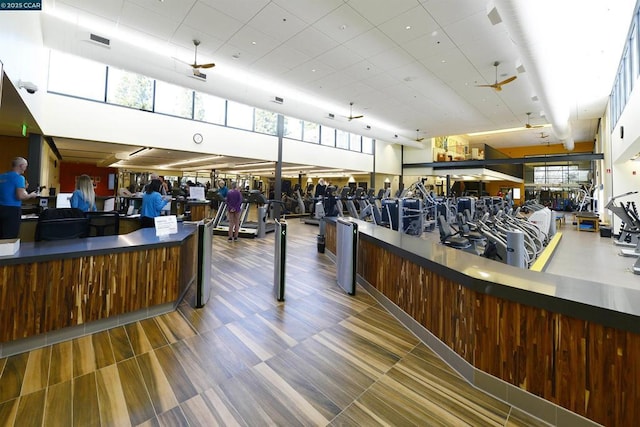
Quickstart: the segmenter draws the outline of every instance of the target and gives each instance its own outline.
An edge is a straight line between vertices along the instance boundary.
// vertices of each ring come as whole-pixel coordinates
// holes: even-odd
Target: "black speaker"
[[[620,126],[620,138],[623,139],[624,137],[624,126]]]

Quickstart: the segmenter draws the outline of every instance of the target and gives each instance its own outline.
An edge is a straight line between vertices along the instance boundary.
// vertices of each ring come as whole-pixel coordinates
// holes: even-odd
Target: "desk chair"
[[[90,237],[97,236],[119,235],[119,222],[120,218],[117,211],[91,211],[85,213],[88,220],[89,234]]]
[[[39,220],[48,220],[68,218],[85,218],[85,214],[82,210],[75,208],[50,208],[43,211],[39,216]]]
[[[41,219],[37,222],[34,241],[46,241],[61,240],[87,237],[89,230],[89,220],[84,217],[80,218],[43,219]]]

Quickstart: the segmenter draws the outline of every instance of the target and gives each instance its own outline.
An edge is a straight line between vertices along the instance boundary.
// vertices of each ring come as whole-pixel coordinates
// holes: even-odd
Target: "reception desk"
[[[0,357],[24,351],[174,310],[188,287],[196,279],[198,239],[196,226],[179,224],[178,233],[162,238],[157,237],[153,228],[141,229],[125,235],[120,235],[46,242],[21,242],[20,249],[15,255],[0,257]]]
[[[358,221],[359,228],[357,271],[359,282],[463,376],[476,386],[555,425],[582,425],[579,415],[605,425],[640,425],[640,290],[620,287],[520,269],[446,247],[437,243]],[[326,249],[336,253],[336,223],[328,218],[326,230]]]

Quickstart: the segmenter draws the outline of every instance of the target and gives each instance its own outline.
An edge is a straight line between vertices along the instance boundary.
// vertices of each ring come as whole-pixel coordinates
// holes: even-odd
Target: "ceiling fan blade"
[[[513,76],[495,84],[498,86],[501,86],[509,83],[517,79],[517,76]]]
[[[215,63],[208,63],[204,64],[193,64],[192,66],[195,68],[203,68],[208,69],[206,68],[211,68],[215,67]]]
[[[363,115],[360,115],[356,116],[351,116],[350,119],[359,119],[364,117]]]

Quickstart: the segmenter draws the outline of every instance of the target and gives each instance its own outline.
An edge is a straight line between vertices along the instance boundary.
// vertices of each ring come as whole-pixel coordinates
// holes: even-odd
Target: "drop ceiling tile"
[[[317,29],[340,43],[344,43],[370,30],[374,26],[346,4],[334,10],[312,25]]]
[[[323,54],[316,58],[318,61],[326,63],[329,66],[338,70],[344,69],[365,59],[352,50],[341,45]]]
[[[244,0],[240,1],[234,0],[200,0],[197,2],[204,4],[238,20],[246,23],[268,4],[270,0]],[[188,4],[192,2],[184,2]]]
[[[123,8],[119,23],[134,28],[139,31],[147,33],[165,40],[169,40],[180,24],[179,20],[175,18],[168,18],[148,9],[145,9],[131,2],[126,2]]]
[[[398,46],[388,37],[382,32],[376,28],[372,28],[372,29],[344,43],[344,46],[355,51],[360,55],[366,58],[376,55],[381,52],[394,48]]]
[[[293,49],[284,46],[280,46],[266,56],[253,63],[253,65],[259,69],[263,69],[276,77],[278,77],[310,60],[310,58],[304,54]]]
[[[225,63],[230,67],[234,67],[239,66],[244,67],[248,67],[253,63],[263,57],[259,52],[251,52],[230,43],[226,43],[218,49],[213,57],[220,63],[217,65],[221,66]]]
[[[283,42],[287,40],[304,29],[306,25],[303,21],[294,15],[273,3],[270,3],[264,8],[249,21],[248,25],[265,33],[277,40]]]
[[[360,81],[365,80],[378,74],[383,71],[379,69],[369,61],[364,60],[346,68],[341,71],[341,74],[350,76]]]
[[[183,24],[193,28],[197,28],[205,33],[222,40],[227,40],[244,25],[242,22],[201,3],[196,3],[185,19]]]
[[[320,31],[312,27],[308,27],[285,42],[285,45],[296,50],[304,53],[313,58],[314,58],[338,46],[338,42],[337,42]]]
[[[140,7],[171,19],[181,21],[187,14],[193,5],[193,2],[181,2],[149,0],[126,0],[125,3],[133,3]],[[102,1],[102,3],[113,3],[110,1]]]
[[[393,48],[368,58],[368,60],[380,70],[385,71],[399,67],[416,61],[414,58],[407,54],[402,50],[397,48]]]
[[[118,21],[124,2],[123,0],[104,1],[102,0],[59,0],[56,4],[56,8],[66,5],[73,7],[110,20]]]
[[[457,49],[456,46],[450,38],[443,31],[439,31],[435,34],[428,34],[407,42],[402,45],[405,51],[418,60],[423,60],[427,58],[437,57],[453,50]]]
[[[312,60],[302,64],[285,74],[283,78],[287,80],[291,80],[294,84],[298,84],[318,81],[330,75],[335,73],[335,70],[324,63]]]
[[[273,3],[274,3],[308,23],[313,23],[331,12],[337,8],[344,4],[343,0],[328,0],[305,2],[298,0],[274,0]]]
[[[261,57],[268,53],[280,45],[279,41],[249,26],[245,26],[237,32],[229,39],[228,43],[240,48],[243,53],[247,53],[253,56]]]
[[[378,1],[373,6],[371,0],[350,0],[347,4],[375,26],[377,26],[402,13],[416,6],[415,0],[406,0]]]
[[[474,0],[430,0],[421,2],[427,11],[440,26],[444,26],[460,20],[479,12],[486,11],[486,2]]]
[[[417,6],[401,14],[379,26],[378,28],[397,44],[401,44],[419,37],[430,34],[434,31],[439,29],[438,25],[425,10],[422,6]]]

